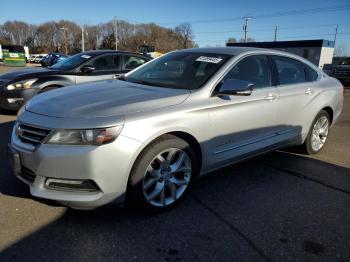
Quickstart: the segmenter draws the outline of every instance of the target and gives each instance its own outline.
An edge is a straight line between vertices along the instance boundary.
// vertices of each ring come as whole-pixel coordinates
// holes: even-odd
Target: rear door
[[[301,137],[301,132],[308,132],[304,129],[308,126],[308,122],[312,117],[308,108],[317,92],[319,92],[317,85],[318,73],[310,67],[298,60],[289,57],[279,56],[271,56],[274,65],[277,78],[279,94],[277,121],[278,128],[277,133],[276,142],[293,142],[298,141]]]
[[[119,55],[115,54],[105,54],[96,57],[84,65],[89,65],[95,68],[93,72],[88,73],[78,72],[76,78],[76,83],[79,84],[87,82],[103,80],[112,79],[116,78],[114,77],[119,74],[121,69],[121,59]]]

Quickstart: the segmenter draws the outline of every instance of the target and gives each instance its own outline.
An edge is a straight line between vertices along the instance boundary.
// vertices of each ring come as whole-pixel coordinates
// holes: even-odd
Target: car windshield
[[[201,87],[227,60],[232,57],[231,55],[210,53],[188,52],[175,52],[163,56],[141,67],[128,75],[124,80],[147,85],[183,89],[197,89]]]
[[[83,63],[91,58],[91,56],[90,55],[82,54],[80,53],[63,60],[62,60],[50,67],[48,68],[54,69],[67,70],[71,70],[75,68],[77,66]]]

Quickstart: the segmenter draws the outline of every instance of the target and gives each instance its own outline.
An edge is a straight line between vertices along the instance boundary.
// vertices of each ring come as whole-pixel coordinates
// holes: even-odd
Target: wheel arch
[[[333,122],[334,111],[333,110],[330,106],[326,106],[324,107],[319,111],[322,111],[323,110],[327,112],[330,118],[330,124],[334,123]]]
[[[57,84],[48,84],[48,85],[41,87],[39,93],[44,92],[45,92],[45,89],[54,88],[59,88],[63,87],[63,85]]]
[[[199,142],[198,141],[193,135],[188,132],[184,131],[168,131],[158,135],[154,137],[153,137],[143,145],[143,147],[139,149],[137,155],[134,159],[131,165],[130,170],[128,181],[130,178],[130,176],[139,158],[142,154],[147,148],[150,145],[155,141],[160,138],[167,135],[172,135],[179,138],[184,140],[191,145],[197,157],[198,157],[197,162],[197,167],[198,173],[199,175],[202,166],[203,156],[202,149]]]
[[[176,131],[172,132],[166,133],[167,134],[173,135],[179,138],[184,140],[191,145],[195,153],[198,158],[196,159],[197,161],[197,165],[198,171],[200,171],[202,164],[203,157],[202,153],[202,149],[199,142],[198,141],[194,136],[186,132],[182,131]]]

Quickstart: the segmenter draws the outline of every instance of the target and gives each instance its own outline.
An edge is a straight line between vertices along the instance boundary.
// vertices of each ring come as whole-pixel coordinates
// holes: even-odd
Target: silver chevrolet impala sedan
[[[152,208],[166,208],[175,204],[183,197],[197,177],[230,164],[279,148],[294,145],[301,145],[307,154],[315,154],[322,149],[327,139],[330,129],[341,113],[343,101],[343,87],[336,79],[329,77],[312,64],[300,57],[288,53],[262,49],[229,47],[225,48],[200,48],[175,51],[147,63],[117,80],[109,80],[63,88],[38,95],[28,102],[20,111],[13,129],[9,151],[14,173],[18,178],[29,185],[31,194],[37,197],[55,200],[70,207],[80,209],[91,209],[109,203],[120,203],[129,202]]]

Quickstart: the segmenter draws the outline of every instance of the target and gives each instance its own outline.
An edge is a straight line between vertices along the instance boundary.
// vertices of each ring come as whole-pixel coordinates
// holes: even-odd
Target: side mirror
[[[81,72],[86,73],[90,73],[94,71],[96,69],[92,66],[88,65],[85,65],[81,67],[80,70]]]
[[[244,80],[236,79],[226,79],[222,84],[217,92],[218,95],[233,95],[248,96],[252,93],[254,85],[253,83]]]

